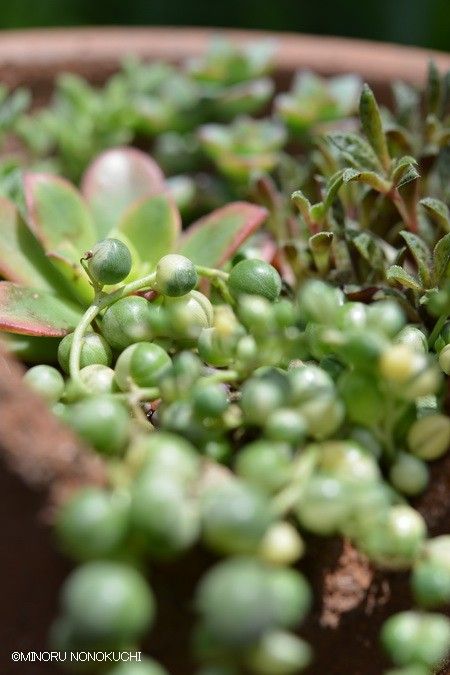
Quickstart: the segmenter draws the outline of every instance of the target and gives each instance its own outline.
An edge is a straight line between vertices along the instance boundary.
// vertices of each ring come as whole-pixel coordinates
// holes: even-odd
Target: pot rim
[[[174,62],[202,53],[213,36],[221,35],[239,43],[271,38],[277,45],[275,60],[275,72],[282,76],[291,75],[298,69],[310,69],[324,75],[354,72],[360,75],[376,88],[385,86],[390,81],[400,79],[415,84],[423,82],[428,61],[432,58],[438,67],[445,70],[450,68],[450,54],[416,47],[348,38],[314,35],[288,32],[284,33],[255,30],[239,30],[218,28],[171,27],[90,27],[86,28],[56,28],[0,31],[0,79],[10,86],[28,84],[32,88],[50,86],[57,73],[66,70],[85,75],[90,79],[100,81],[113,71],[126,55],[132,53],[144,59],[156,58]]]

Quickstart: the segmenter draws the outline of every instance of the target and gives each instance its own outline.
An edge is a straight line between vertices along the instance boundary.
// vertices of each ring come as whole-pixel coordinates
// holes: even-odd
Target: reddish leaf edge
[[[226,205],[215,210],[196,221],[186,230],[182,234],[179,241],[179,248],[183,245],[197,229],[201,228],[212,220],[224,215],[229,215],[230,212],[235,211],[239,213],[246,212],[247,218],[243,226],[231,244],[225,251],[222,257],[216,261],[212,261],[211,265],[219,267],[223,265],[236,251],[263,223],[269,214],[268,210],[264,207],[243,201],[237,201]]]

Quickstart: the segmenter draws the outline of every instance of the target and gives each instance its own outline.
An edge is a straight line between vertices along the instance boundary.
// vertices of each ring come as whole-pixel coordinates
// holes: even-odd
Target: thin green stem
[[[155,387],[147,388],[138,388],[129,392],[117,392],[110,395],[120,400],[131,401],[135,401],[139,402],[144,400],[153,401],[158,398],[159,398],[160,394],[159,389]]]
[[[431,333],[428,338],[428,347],[433,348],[435,342],[447,320],[447,315],[442,315],[437,321]]]
[[[157,274],[153,272],[141,278],[133,281],[108,294],[100,293],[97,294],[92,304],[86,311],[76,328],[74,332],[70,355],[69,369],[71,378],[76,381],[83,387],[84,386],[80,379],[80,358],[83,338],[86,331],[94,320],[102,310],[113,304],[123,297],[144,288],[151,287],[154,282]]]
[[[239,375],[237,371],[233,370],[221,370],[201,378],[201,383],[221,383],[234,382],[239,380]]]
[[[211,283],[218,289],[226,303],[232,306],[236,303],[232,296],[226,283],[222,278],[217,278]]]
[[[216,269],[198,265],[196,266],[197,273],[201,276],[212,279],[221,279],[224,281],[228,281],[229,275],[228,273],[221,270]]]
[[[299,501],[312,474],[316,466],[318,458],[318,450],[316,446],[311,446],[299,455],[292,468],[292,478],[289,484],[275,496],[272,502],[272,510],[280,517],[286,515]]]
[[[92,305],[88,308],[74,331],[70,354],[69,369],[71,378],[79,384],[83,388],[85,388],[80,379],[79,373],[80,371],[80,360],[83,338],[85,333],[99,312],[99,307],[100,299],[97,297]]]

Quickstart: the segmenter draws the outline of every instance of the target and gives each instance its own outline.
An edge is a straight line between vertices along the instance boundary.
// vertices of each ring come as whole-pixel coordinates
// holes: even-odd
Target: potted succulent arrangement
[[[276,93],[271,76],[272,44],[237,45],[218,39],[206,53],[179,66],[128,59],[101,89],[72,74],[60,76],[52,104],[30,112],[27,90],[1,91],[0,114],[4,145],[0,171],[0,319],[2,348],[28,365],[18,398],[7,401],[8,383],[0,383],[0,403],[14,415],[21,396],[29,396],[54,438],[54,447],[24,449],[20,431],[7,424],[1,441],[14,467],[33,482],[54,487],[53,527],[60,549],[77,564],[61,587],[59,612],[49,633],[52,649],[65,653],[125,652],[145,644],[150,654],[137,663],[88,663],[92,671],[112,675],[208,675],[324,673],[429,675],[443,670],[450,648],[450,539],[448,517],[450,418],[447,413],[450,348],[449,83],[431,62],[423,93],[404,83],[393,83],[394,107],[380,107],[370,87],[353,74],[324,79],[310,72],[299,72],[289,91]],[[152,641],[161,621],[166,638]]]

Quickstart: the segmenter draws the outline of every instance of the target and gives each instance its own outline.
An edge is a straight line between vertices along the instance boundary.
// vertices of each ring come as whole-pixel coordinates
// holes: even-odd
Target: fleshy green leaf
[[[124,234],[137,251],[140,259],[149,269],[153,269],[160,258],[174,249],[181,229],[181,222],[179,213],[173,201],[165,194],[161,194],[141,200],[130,207],[119,224],[118,230]]]
[[[0,197],[0,273],[4,278],[14,282],[39,289],[61,293],[66,285],[64,279],[60,277],[45,255],[41,246],[25,223],[15,205],[5,198]]]
[[[398,283],[404,286],[412,289],[416,291],[421,291],[422,289],[420,284],[412,275],[405,271],[401,266],[393,265],[387,270],[386,277],[388,281],[393,281]]]
[[[150,156],[136,149],[130,148],[114,148],[103,153],[95,160],[87,170],[82,181],[81,191],[91,206],[99,239],[105,237],[119,222],[123,216],[126,209],[139,199],[163,192],[165,188],[164,175],[159,167]]]
[[[28,288],[3,280],[0,284],[0,330],[28,335],[51,337],[61,337],[73,330],[81,318],[82,312],[70,303],[47,292],[41,290]]]
[[[41,244],[48,258],[69,283],[80,300],[87,302],[92,298],[92,289],[79,261],[85,251],[89,249],[96,241],[91,215],[80,194],[68,181],[54,175],[39,173],[29,173],[24,176],[24,186],[28,221],[31,229]]]
[[[91,215],[83,199],[74,186],[62,178],[50,174],[38,173],[27,173],[24,178],[25,196],[30,226],[47,253],[70,257],[75,253],[75,261],[97,241]]]
[[[40,337],[2,332],[0,332],[0,344],[10,353],[23,362],[40,364],[45,363],[54,363],[57,359],[57,351],[59,340],[53,337]]]
[[[450,215],[449,210],[446,204],[440,200],[428,197],[420,200],[419,204],[424,208],[427,214],[435,225],[448,232],[450,231]]]
[[[438,285],[446,273],[450,262],[450,233],[446,233],[437,243],[433,251],[434,273],[436,285],[437,283]]]
[[[400,234],[404,240],[417,265],[420,279],[425,288],[429,286],[431,282],[431,273],[430,271],[432,263],[431,253],[428,247],[422,239],[413,233],[405,231],[401,231]]]
[[[267,209],[245,202],[235,202],[216,210],[207,216],[194,223],[181,237],[179,248],[179,252],[188,257],[196,264],[211,266],[219,266],[229,259],[248,237],[258,229],[268,214]]]

